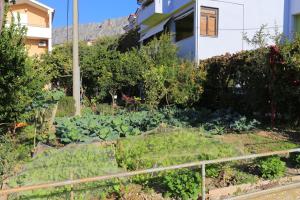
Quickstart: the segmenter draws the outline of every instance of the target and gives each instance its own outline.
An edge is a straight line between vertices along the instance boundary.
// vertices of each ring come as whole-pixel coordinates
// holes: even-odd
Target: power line
[[[70,0],[67,0],[67,42],[69,42],[69,14]]]

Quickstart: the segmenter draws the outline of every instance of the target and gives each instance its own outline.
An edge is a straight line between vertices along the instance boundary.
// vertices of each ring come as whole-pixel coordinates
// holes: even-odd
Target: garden
[[[74,116],[74,102],[71,96],[72,86],[72,49],[70,44],[58,46],[50,53],[38,58],[28,57],[23,40],[26,30],[13,24],[1,31],[0,42],[0,126],[0,185],[2,189],[97,176],[181,164],[197,161],[231,157],[259,153],[291,149],[299,147],[300,55],[300,38],[296,35],[293,42],[264,34],[262,28],[253,39],[247,39],[249,43],[258,46],[257,50],[245,51],[232,55],[227,54],[202,61],[198,64],[177,58],[177,47],[172,43],[169,35],[165,34],[140,47],[126,35],[119,38],[101,38],[93,46],[80,43],[80,61],[82,77],[82,116]],[[9,199],[198,199],[201,191],[201,169],[193,168],[142,175],[128,178],[43,190],[39,190],[9,195]],[[208,190],[250,183],[254,184],[264,180],[278,181],[283,177],[297,176],[300,163],[300,153],[287,156],[274,156],[250,161],[236,162],[207,166]],[[268,46],[263,43],[267,39],[273,39],[276,45]]]

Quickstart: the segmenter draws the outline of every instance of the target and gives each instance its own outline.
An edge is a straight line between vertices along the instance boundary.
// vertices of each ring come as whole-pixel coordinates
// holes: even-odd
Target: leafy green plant
[[[56,119],[56,135],[60,138],[63,143],[82,142],[97,138],[103,140],[114,140],[122,137],[135,136],[147,131],[155,129],[161,124],[165,124],[178,127],[189,127],[198,123],[198,119],[202,116],[201,112],[191,109],[164,108],[164,109],[148,111],[147,110],[135,112],[119,111],[114,115],[95,115],[91,110],[84,112],[82,117],[73,117],[69,118],[65,117]]]
[[[191,170],[185,169],[177,171],[173,172],[170,172],[163,176],[163,183],[165,184],[167,191],[167,195],[172,197],[179,198],[183,200],[188,200],[190,199],[197,200],[200,192],[201,190],[201,176],[199,172]]]
[[[261,123],[254,119],[252,120],[246,120],[248,119],[244,116],[240,118],[235,121],[231,124],[230,123],[230,127],[233,131],[240,132],[249,131],[257,128],[258,124],[259,126],[260,124]]]
[[[123,115],[117,116],[105,116],[99,115],[87,114],[82,117],[64,118],[56,118],[56,133],[57,135],[63,143],[81,142],[85,142],[90,141],[97,138],[101,140],[115,140],[121,137],[133,136],[140,134],[140,130],[134,126],[134,123],[131,123],[130,118],[128,121]]]
[[[281,161],[280,157],[274,156],[275,157],[270,157],[262,159],[259,160],[257,164],[258,168],[260,173],[263,178],[272,179],[278,178],[284,176],[286,170],[286,166],[285,162]]]
[[[217,178],[222,170],[222,165],[216,164],[212,164],[214,165],[208,165],[206,168],[206,176],[209,177],[213,178]]]
[[[241,115],[237,113],[232,111],[231,109],[226,109],[228,110],[218,110],[212,113],[208,116],[208,120],[204,123],[204,128],[210,132],[211,134],[220,135],[224,134],[227,132],[236,132],[238,133],[252,130],[258,128],[256,127],[261,123],[254,119],[252,120],[247,119],[245,116],[241,116]]]

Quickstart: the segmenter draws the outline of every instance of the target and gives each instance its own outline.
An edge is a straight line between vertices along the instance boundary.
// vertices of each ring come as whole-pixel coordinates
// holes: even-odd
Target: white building
[[[285,32],[291,35],[296,29],[300,30],[300,17],[296,16],[300,11],[300,0],[138,0],[140,7],[137,17],[137,22],[140,28],[141,37],[139,42],[145,43],[166,30],[168,30],[172,33],[173,39],[179,48],[179,56],[194,59],[197,61],[201,59],[205,59],[210,57],[227,53],[232,53],[253,48],[242,38],[246,33],[250,38],[260,29],[262,25],[266,25],[266,29],[273,35],[276,31]]]

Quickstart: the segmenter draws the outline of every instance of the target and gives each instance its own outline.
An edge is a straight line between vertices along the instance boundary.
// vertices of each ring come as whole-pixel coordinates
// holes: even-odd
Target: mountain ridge
[[[128,19],[127,17],[119,17],[121,18],[108,19],[102,22],[98,23],[94,23],[80,24],[79,27],[79,37],[80,41],[92,41],[98,38],[104,37],[107,36],[114,36],[121,35],[125,33],[124,27],[129,24]],[[54,28],[53,31],[53,45],[58,45],[72,40],[72,26],[69,26],[67,30],[67,27],[62,27]]]

